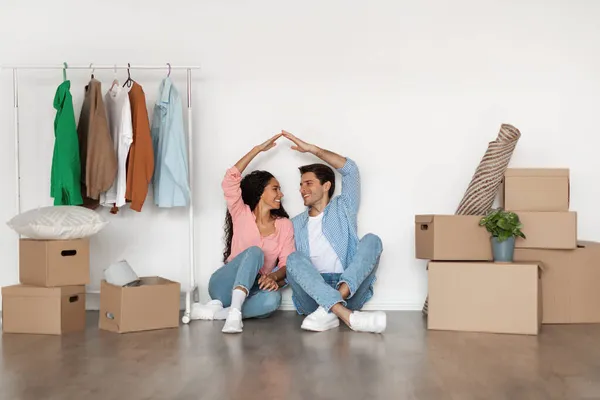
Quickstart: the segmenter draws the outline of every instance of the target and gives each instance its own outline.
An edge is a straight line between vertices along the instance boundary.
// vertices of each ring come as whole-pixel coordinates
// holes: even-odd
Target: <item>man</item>
[[[360,200],[360,180],[359,171],[354,161],[300,140],[290,133],[283,131],[283,136],[294,143],[291,149],[304,153],[311,153],[332,166],[342,175],[342,187],[341,194],[332,198],[335,188],[335,175],[332,168],[324,164],[313,164],[300,167],[301,177],[300,192],[307,210],[292,219],[297,251],[287,257],[287,279],[293,291],[292,299],[299,314],[306,315],[301,328],[312,331],[325,331],[339,326],[339,318],[354,331],[382,333],[386,326],[386,314],[382,312],[358,312],[372,296],[380,256],[383,249],[380,237],[369,233],[359,240],[357,230],[357,216]]]

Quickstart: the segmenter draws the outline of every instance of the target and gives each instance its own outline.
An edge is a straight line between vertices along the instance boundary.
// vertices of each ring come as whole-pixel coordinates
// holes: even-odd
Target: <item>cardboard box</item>
[[[543,324],[600,323],[600,242],[579,241],[576,250],[515,249],[514,259],[521,261],[541,261],[544,271],[542,278],[543,292]]]
[[[555,249],[575,249],[577,246],[577,212],[534,212],[518,211],[519,218],[523,225],[522,231],[526,235],[527,239],[517,238],[515,244],[515,248],[532,248]]]
[[[135,287],[123,287],[112,285],[103,280],[101,284],[99,325],[100,329],[121,333],[169,328],[175,328],[179,326],[180,303],[180,284],[160,277],[141,277],[142,285]]]
[[[74,240],[45,240],[23,239],[19,240],[19,272],[20,282],[27,285],[50,287],[78,285],[85,285],[90,283],[90,263],[89,238]]]
[[[85,286],[68,286],[52,288],[38,287],[23,285],[14,285],[2,288],[2,328],[4,333],[54,334],[58,335],[70,332],[85,331]]]
[[[526,168],[522,169],[510,168],[505,171],[504,181],[502,189],[501,203],[506,210],[517,211],[568,211],[570,203],[570,192],[569,169],[553,169],[549,168],[541,169]]]
[[[490,236],[485,227],[479,226],[479,221],[483,216],[447,215],[415,215],[415,255],[417,259],[436,260],[464,260],[489,261],[493,259],[491,247]]]
[[[428,269],[429,281],[428,286],[428,329],[435,330],[467,331],[476,332],[523,334],[538,335],[542,318],[541,270],[538,262],[524,263],[462,262],[429,262]]]

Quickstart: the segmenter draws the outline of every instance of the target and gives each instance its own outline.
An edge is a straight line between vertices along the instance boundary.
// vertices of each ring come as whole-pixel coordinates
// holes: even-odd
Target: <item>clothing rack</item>
[[[190,196],[189,211],[189,241],[190,285],[186,293],[186,306],[182,321],[186,325],[190,320],[192,296],[197,296],[197,286],[195,278],[194,226],[193,201],[193,151],[192,116],[192,70],[199,70],[200,66],[173,66],[169,63],[158,65],[116,65],[96,65],[92,63],[88,65],[70,65],[64,63],[60,65],[0,65],[0,72],[4,69],[12,69],[13,73],[14,122],[15,161],[16,201],[17,215],[21,212],[20,158],[19,137],[19,99],[18,70],[49,70],[56,69],[66,71],[70,69],[77,70],[88,70],[103,69],[121,70],[125,69],[152,70],[166,70],[170,76],[171,70],[187,70],[187,107],[188,129],[188,156]]]

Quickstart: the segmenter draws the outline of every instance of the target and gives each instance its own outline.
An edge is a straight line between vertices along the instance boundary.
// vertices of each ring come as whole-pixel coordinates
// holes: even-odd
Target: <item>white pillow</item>
[[[49,206],[27,211],[17,215],[7,222],[8,226],[19,234],[32,239],[53,240],[67,240],[84,238],[94,235],[104,228],[109,222],[95,211],[79,206]]]

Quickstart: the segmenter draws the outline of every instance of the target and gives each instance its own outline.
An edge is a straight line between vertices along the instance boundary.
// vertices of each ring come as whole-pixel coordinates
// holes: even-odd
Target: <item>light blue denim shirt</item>
[[[358,168],[355,162],[347,157],[343,167],[337,170],[342,176],[342,185],[341,194],[333,197],[325,208],[322,223],[324,235],[329,241],[340,260],[344,270],[348,267],[356,252],[359,241],[357,229],[357,216],[360,203],[360,176]],[[297,250],[310,257],[307,223],[309,218],[308,208],[303,212],[292,219]]]
[[[188,162],[185,133],[183,122],[183,115],[182,100],[177,90],[168,76],[161,82],[158,99],[155,105],[151,130],[154,152],[155,167],[153,177],[153,191],[154,203],[159,207],[169,207],[188,206],[190,197],[190,189],[188,179]]]

